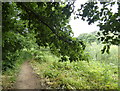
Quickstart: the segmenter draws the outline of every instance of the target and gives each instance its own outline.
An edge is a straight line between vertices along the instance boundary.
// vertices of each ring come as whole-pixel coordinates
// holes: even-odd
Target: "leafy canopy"
[[[113,44],[114,45],[119,45],[120,43],[120,2],[117,2],[118,8],[117,7],[117,12],[115,13],[112,12],[112,8],[115,3],[114,1],[107,2],[103,2],[99,1],[100,2],[95,1],[93,2],[88,2],[84,4],[82,4],[80,10],[79,8],[75,14],[75,17],[80,18],[83,20],[88,22],[88,24],[92,24],[93,23],[98,22],[98,26],[100,27],[100,31],[102,32],[98,32],[99,40],[103,41],[104,44],[108,44],[103,48],[102,52],[103,51],[104,53],[105,49],[108,53],[109,51],[110,46],[109,48],[109,46]],[[99,2],[102,8],[101,9],[98,5]],[[111,8],[108,8],[109,7]]]
[[[4,11],[2,11],[3,19],[3,42],[2,40],[3,55],[4,67],[7,67],[11,65],[15,60],[11,55],[17,51],[19,51],[25,48],[29,50],[34,47],[40,46],[49,47],[52,53],[53,52],[55,54],[63,57],[68,56],[70,60],[71,61],[75,60],[84,59],[84,51],[85,46],[83,42],[77,39],[72,37],[73,35],[73,33],[69,24],[69,19],[71,15],[71,14],[74,10],[74,2],[62,3],[55,2],[51,3],[39,2],[23,2],[25,3],[19,2],[15,2],[17,3],[11,2],[3,2],[2,5],[2,7]],[[12,62],[11,60],[12,58]]]
[[[75,12],[74,7],[74,1],[64,3],[60,2],[22,2],[3,2],[2,5],[3,10],[2,13],[2,19],[3,23],[2,27],[3,31],[3,39],[2,43],[3,53],[3,60],[6,60],[6,65],[8,61],[11,61],[10,56],[10,55],[16,51],[22,50],[24,48],[30,49],[33,47],[37,47],[37,45],[40,46],[49,47],[51,51],[52,52],[57,55],[64,57],[61,59],[63,59],[67,56],[69,57],[70,61],[74,61],[82,59],[82,60],[86,58],[84,52],[85,46],[82,40],[76,39],[78,38],[73,38],[73,33],[71,28],[69,24],[69,20],[72,13]],[[104,43],[109,43],[104,47],[103,52],[106,50],[108,53],[109,47],[109,45],[113,44],[117,46],[120,42],[120,37],[119,33],[120,25],[119,27],[120,21],[119,22],[120,10],[120,3],[118,2],[117,1],[118,7],[118,12],[114,13],[112,13],[110,9],[107,8],[108,5],[114,6],[114,2],[100,2],[103,7],[100,10],[98,6],[97,7],[97,2],[88,2],[83,5],[81,5],[81,9],[77,9],[79,10],[75,13],[75,16],[84,20],[88,21],[88,24],[91,24],[97,21],[99,22],[98,26],[100,27],[100,32],[98,34],[100,40]]]

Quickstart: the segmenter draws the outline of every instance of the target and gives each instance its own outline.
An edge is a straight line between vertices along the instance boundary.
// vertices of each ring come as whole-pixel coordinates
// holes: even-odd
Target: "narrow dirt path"
[[[18,76],[15,86],[16,89],[37,89],[46,88],[44,87],[43,86],[40,81],[40,80],[35,74],[34,72],[33,74],[33,70],[31,66],[27,60],[26,62],[21,65],[21,69],[19,74],[18,75]]]

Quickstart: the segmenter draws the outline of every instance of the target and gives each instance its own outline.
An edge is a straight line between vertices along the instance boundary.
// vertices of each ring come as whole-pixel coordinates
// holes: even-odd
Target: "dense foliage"
[[[36,45],[36,41],[34,37],[35,35],[33,30],[31,33],[27,33],[26,28],[24,26],[28,24],[27,21],[25,21],[19,20],[19,17],[17,16],[20,11],[19,12],[16,8],[16,4],[15,3],[11,4],[13,3],[2,3],[4,11],[2,11],[3,16],[3,20],[2,24],[3,23],[2,27],[3,31],[2,33],[3,37],[2,44],[2,50],[3,54],[2,57],[3,61],[3,65],[2,69],[5,71],[8,68],[12,68],[14,65],[14,63],[20,55],[19,52],[20,54],[23,48],[27,48],[28,50],[32,47],[35,47]],[[16,53],[17,51],[17,55]]]
[[[37,47],[34,45],[49,47],[53,53],[60,56],[61,54],[63,57],[68,56],[71,61],[75,60],[84,59],[84,55],[83,51],[85,47],[85,46],[82,41],[80,41],[72,37],[73,34],[71,28],[69,24],[68,26],[69,20],[69,18],[74,9],[73,4],[74,6],[74,2],[69,3],[60,3],[56,2],[46,3],[41,2],[29,3],[30,2],[24,3],[19,3],[6,2],[2,3],[3,12],[2,10],[3,20],[3,44],[3,59],[4,67],[8,66],[8,63],[12,64],[11,60],[15,61],[14,57],[11,58],[12,53],[16,52],[18,50],[25,48],[29,49],[33,47]]]
[[[103,41],[104,44],[108,44],[105,46],[104,46],[103,50],[102,50],[104,54],[105,49],[108,53],[109,52],[109,48],[111,47],[108,47],[112,44],[115,45],[119,45],[120,41],[120,25],[119,27],[120,23],[120,2],[116,2],[118,3],[116,5],[118,6],[117,11],[118,12],[113,13],[112,8],[114,4],[115,6],[115,2],[114,1],[106,2],[98,1],[100,2],[94,1],[92,2],[87,2],[84,4],[82,4],[80,9],[78,9],[78,10],[75,14],[77,15],[74,17],[80,18],[85,21],[85,20],[89,23],[87,24],[91,24],[95,22],[98,22],[98,26],[100,27],[100,31],[102,32],[98,32],[99,39],[102,41]],[[98,5],[99,5],[101,6],[99,7]],[[97,3],[101,3],[99,4]],[[109,7],[111,8],[108,8]]]
[[[2,66],[3,72],[3,87],[4,89],[8,88],[12,88],[12,84],[15,82],[17,74],[19,71],[20,65],[25,61],[29,59],[33,68],[37,74],[41,77],[49,79],[49,81],[47,84],[54,88],[58,88],[77,89],[117,89],[118,71],[116,64],[117,64],[118,51],[116,46],[112,46],[111,54],[101,54],[99,49],[103,47],[101,41],[109,44],[104,47],[103,53],[106,48],[108,53],[110,43],[111,44],[119,45],[119,20],[118,18],[120,13],[119,8],[119,2],[118,5],[118,12],[114,14],[107,8],[107,4],[115,4],[113,3],[101,3],[103,6],[101,10],[102,11],[98,11],[98,7],[96,2],[89,2],[81,6],[81,7],[76,14],[79,19],[80,15],[84,21],[86,18],[89,24],[96,22],[94,21],[99,21],[99,25],[101,32],[96,36],[97,31],[89,34],[82,34],[76,38],[73,37],[73,33],[70,25],[69,24],[71,13],[75,12],[74,7],[74,1],[66,2],[67,3],[59,2],[19,2],[3,2],[2,5],[3,10],[2,13],[2,27],[3,31],[2,33],[3,37],[2,44],[2,48],[3,56],[2,54],[3,62],[3,68]],[[97,40],[97,37],[100,37],[100,40]],[[101,43],[99,44],[97,46],[97,43]],[[78,61],[79,62],[73,62]]]
[[[58,62],[59,58],[49,53],[51,52],[47,51],[41,51],[41,58],[45,60],[42,62],[39,61],[42,59],[38,60],[32,60],[31,63],[32,66],[35,71],[35,72],[39,77],[44,79],[44,77],[47,84],[48,86],[49,84],[51,88],[58,89],[90,89],[95,90],[93,89],[102,90],[114,90],[118,88],[118,68],[116,58],[117,58],[117,54],[118,52],[114,50],[117,50],[117,47],[112,48],[111,52],[115,52],[111,54],[104,54],[104,56],[101,56],[100,53],[97,55],[99,56],[98,59],[93,59],[96,57],[94,57],[95,52],[98,52],[101,50],[98,50],[100,46],[98,45],[93,46],[95,47],[89,46],[87,52],[91,54],[91,58],[89,59],[89,63],[85,61],[73,62],[71,64],[69,60],[65,62]],[[111,55],[113,56],[115,57],[111,57]],[[94,52],[94,54],[91,53]]]
[[[73,38],[73,33],[69,24],[69,19],[71,15],[74,11],[74,1],[72,2],[68,2],[64,3],[60,2],[49,2],[51,3],[45,2],[31,2],[33,3],[28,2],[24,3],[20,2],[14,3],[10,2],[6,2],[2,3],[2,7],[4,11],[2,11],[3,18],[3,60],[6,61],[6,60],[10,62],[11,59],[8,57],[17,50],[20,50],[26,47],[26,48],[30,48],[31,46],[31,42],[27,43],[27,40],[30,40],[31,37],[27,38],[29,36],[28,33],[32,35],[33,34],[32,38],[34,43],[36,46],[35,42],[37,45],[41,46],[49,47],[53,53],[59,56],[62,55],[62,59],[65,59],[67,55],[71,61],[75,61],[81,59],[85,59],[85,55],[84,52],[85,46],[83,42],[83,41]],[[114,2],[104,3],[106,2],[100,2],[103,6],[100,10],[97,5],[97,2],[88,2],[83,5],[81,5],[81,9],[78,9],[78,12],[74,13],[78,16],[77,17],[81,16],[83,20],[87,20],[89,25],[90,24],[99,21],[99,25],[101,32],[102,30],[102,37],[100,37],[101,41],[103,41],[103,43],[110,43],[104,47],[103,52],[105,51],[109,52],[109,46],[110,44],[114,44],[118,45],[119,43],[119,34],[118,36],[119,30],[119,14],[120,16],[119,7],[119,2],[117,3],[118,5],[118,11],[117,13],[113,13],[106,7],[109,5],[114,5]],[[99,37],[101,33],[98,32]]]

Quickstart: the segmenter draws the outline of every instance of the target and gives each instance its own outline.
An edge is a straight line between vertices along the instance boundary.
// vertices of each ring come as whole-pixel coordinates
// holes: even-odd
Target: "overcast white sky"
[[[87,22],[80,19],[76,19],[75,21],[73,16],[70,17],[72,18],[69,24],[71,25],[72,30],[74,33],[74,37],[80,36],[78,35],[82,33],[87,33],[95,31],[99,31],[99,27],[95,26],[97,25],[97,23],[90,25],[89,26]],[[83,4],[89,0],[76,0],[75,5],[75,9],[76,9],[81,5],[79,4]],[[118,7],[114,7],[113,10],[114,11],[116,12],[116,8]]]

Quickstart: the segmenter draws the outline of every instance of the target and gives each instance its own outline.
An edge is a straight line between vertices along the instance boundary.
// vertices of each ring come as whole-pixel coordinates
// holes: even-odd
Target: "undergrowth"
[[[13,64],[11,64],[11,67],[13,68],[8,68],[7,70],[2,72],[2,88],[5,89],[14,89],[14,84],[16,81],[16,79],[20,70],[21,64],[25,61],[29,59],[31,59],[31,55],[26,51],[16,51],[12,56],[11,54],[12,57],[11,58],[15,57],[14,58],[16,59],[13,66]],[[2,63],[4,63],[3,61]]]
[[[91,56],[92,58],[87,61],[83,61],[71,62],[68,60],[64,62],[59,62],[60,58],[56,57],[55,55],[51,54],[49,50],[47,51],[33,50],[32,55],[31,55],[31,51],[25,51],[25,50],[14,53],[11,58],[15,56],[16,60],[12,66],[14,68],[8,69],[2,73],[2,77],[3,81],[2,85],[4,89],[9,89],[13,88],[14,82],[16,81],[17,75],[20,69],[21,64],[25,61],[29,59],[33,59],[30,61],[33,68],[33,69],[40,78],[44,78],[48,79],[48,82],[46,82],[51,88],[58,89],[118,89],[118,67],[116,64],[117,61],[113,58],[111,56],[114,54],[107,55],[108,60],[110,58],[111,58],[111,61],[107,60],[109,61],[107,62],[103,56],[99,56],[99,59],[101,60],[94,60],[94,58],[92,55],[92,50],[91,48],[91,50],[87,52],[91,53],[90,57]],[[34,56],[31,56],[33,55],[34,53]],[[113,59],[114,62],[112,62]],[[116,52],[114,51],[115,52],[114,55]],[[96,51],[95,53],[97,53]],[[100,55],[99,53],[98,55]]]
[[[66,89],[117,89],[118,87],[118,67],[115,65],[111,65],[103,63],[105,62],[101,63],[100,61],[88,61],[90,62],[84,61],[72,62],[70,63],[69,61],[65,62],[59,62],[58,59],[53,56],[49,54],[48,56],[47,54],[42,57],[44,58],[49,58],[44,62],[38,62],[41,60],[33,60],[32,59],[31,64],[33,68],[36,73],[37,74],[42,78],[46,78],[50,80],[51,81],[47,84],[51,86],[51,88]]]

